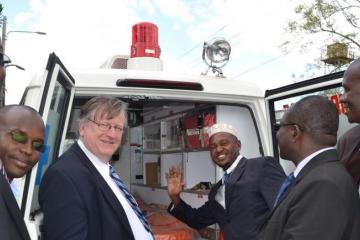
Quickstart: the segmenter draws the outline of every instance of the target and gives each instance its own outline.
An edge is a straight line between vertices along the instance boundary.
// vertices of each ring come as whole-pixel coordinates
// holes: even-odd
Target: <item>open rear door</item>
[[[41,213],[38,201],[38,190],[41,178],[48,166],[56,159],[60,152],[62,140],[66,132],[69,116],[74,94],[74,87],[75,81],[69,73],[56,55],[53,52],[49,57],[47,65],[44,74],[35,78],[27,88],[20,103],[34,107],[41,114],[46,125],[46,134],[45,139],[47,147],[46,151],[41,154],[38,164],[22,179],[18,179],[18,183],[19,192],[17,199],[30,233],[31,239],[38,239],[40,218]]]
[[[344,71],[335,73],[304,81],[296,83],[279,88],[266,91],[265,96],[267,106],[268,116],[271,126],[275,123],[279,122],[287,108],[297,101],[304,97],[311,95],[320,95],[327,96],[337,107],[339,114],[339,124],[338,137],[340,136],[350,128],[354,126],[354,124],[349,124],[346,116],[344,113],[345,110],[343,106],[340,102],[340,97],[343,91],[341,84]],[[294,170],[294,165],[289,161],[280,159],[279,155],[278,146],[276,138],[276,134],[271,127],[271,136],[274,156],[279,160],[284,169],[287,174]],[[309,112],[313,111],[309,108]]]

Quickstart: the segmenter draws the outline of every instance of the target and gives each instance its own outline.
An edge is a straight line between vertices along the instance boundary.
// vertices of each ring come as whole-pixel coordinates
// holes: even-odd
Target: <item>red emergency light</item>
[[[156,25],[152,23],[148,22],[142,22],[137,24],[133,25],[132,30],[132,36],[131,55],[130,53],[131,58],[140,57],[152,57],[159,58],[160,56],[160,48],[158,44],[158,29]]]

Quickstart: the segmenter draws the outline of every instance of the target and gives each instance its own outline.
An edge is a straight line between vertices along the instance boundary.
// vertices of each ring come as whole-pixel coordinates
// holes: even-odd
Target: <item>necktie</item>
[[[230,177],[230,173],[226,173],[225,171],[223,178],[223,181],[225,185],[229,182]]]
[[[288,189],[289,187],[294,181],[295,179],[294,174],[293,172],[289,174],[282,184],[280,189],[275,200],[275,202],[273,207],[275,208],[275,207],[281,199],[285,193]]]
[[[146,230],[152,234],[149,224],[146,218],[143,213],[140,209],[136,201],[132,195],[129,192],[126,187],[117,174],[112,166],[110,166],[110,176],[114,181],[120,189],[123,194],[126,198],[130,205],[141,222],[145,228]]]

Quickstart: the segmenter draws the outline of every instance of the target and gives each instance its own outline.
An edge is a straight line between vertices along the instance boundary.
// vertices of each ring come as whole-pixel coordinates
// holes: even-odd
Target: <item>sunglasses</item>
[[[10,59],[6,54],[0,53],[0,66],[2,66],[2,67],[6,65],[4,64],[8,64],[12,62],[11,61]]]
[[[28,136],[23,132],[18,130],[14,130],[8,133],[11,135],[12,140],[18,143],[25,144],[28,142]],[[46,144],[45,146],[42,140],[34,140],[31,145],[33,149],[39,152],[44,152],[46,148]]]

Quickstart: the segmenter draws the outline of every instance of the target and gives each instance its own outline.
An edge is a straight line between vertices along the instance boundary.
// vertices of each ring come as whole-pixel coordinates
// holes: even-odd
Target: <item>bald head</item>
[[[32,115],[41,123],[44,128],[44,123],[43,123],[41,115],[34,109],[31,107],[26,105],[22,105],[14,104],[12,105],[7,105],[1,108],[0,109],[0,121],[1,127],[5,124],[7,120],[11,119],[14,114],[19,113],[27,114]]]
[[[289,110],[286,115],[287,121],[297,123],[301,127],[303,131],[307,133],[314,141],[316,143],[323,146],[333,146],[336,144],[337,134],[339,123],[338,113],[336,108],[334,104],[325,97],[319,96],[308,96],[295,103]]]
[[[343,105],[345,109],[345,113],[350,123],[360,123],[360,103],[359,105],[360,99],[360,57],[351,63],[346,71],[345,71],[343,79],[342,84],[344,91],[340,99],[340,100]]]

